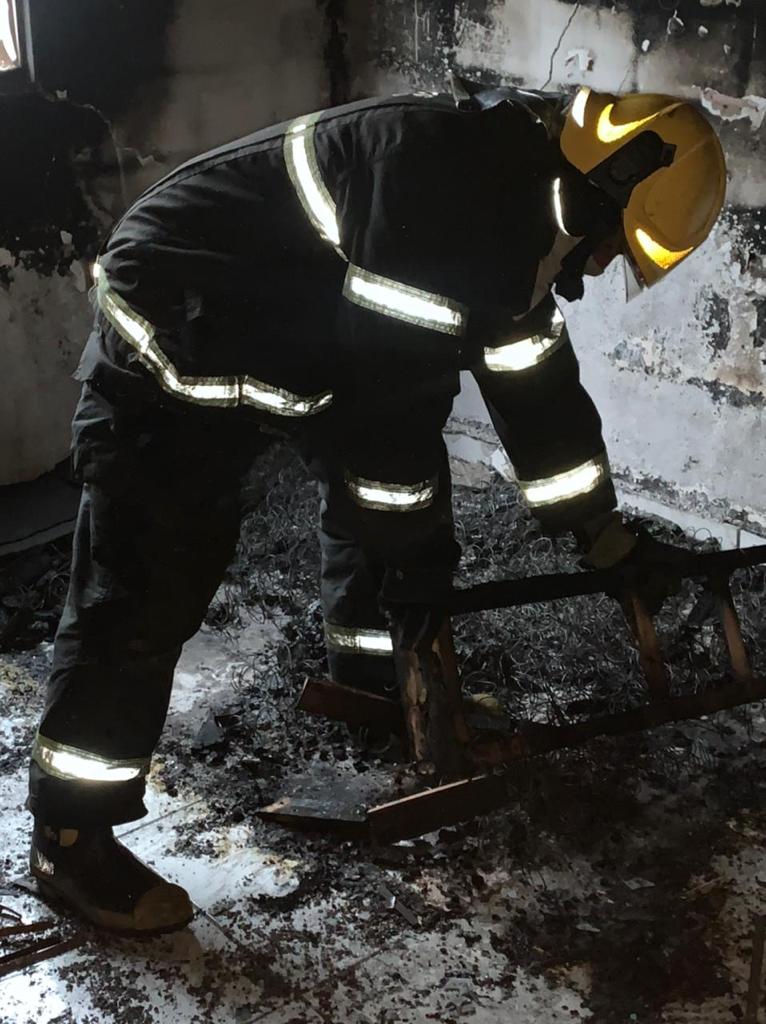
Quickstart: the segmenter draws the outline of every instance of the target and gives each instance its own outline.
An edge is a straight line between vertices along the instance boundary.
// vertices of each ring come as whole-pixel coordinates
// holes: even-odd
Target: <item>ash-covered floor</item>
[[[273,481],[245,526],[240,556],[198,636],[187,645],[178,670],[171,711],[150,779],[149,816],[120,830],[135,853],[189,890],[198,910],[192,926],[177,935],[140,942],[98,935],[43,903],[24,886],[29,820],[24,808],[27,753],[39,712],[51,651],[49,636],[63,592],[65,553],[54,548],[0,569],[0,629],[8,649],[0,658],[2,907],[30,921],[52,919],[51,929],[79,943],[58,957],[3,976],[0,959],[0,1021],[20,1024],[200,1024],[204,1022],[356,1022],[370,1024],[592,1021],[596,1024],[679,1024],[757,1021],[747,1007],[753,928],[766,910],[766,721],[761,706],[536,760],[513,773],[514,801],[506,810],[465,825],[384,848],[283,832],[256,819],[256,808],[286,793],[343,788],[351,802],[398,791],[406,773],[395,748],[370,748],[338,726],[298,716],[292,709],[303,675],[322,673],[321,618],[316,598],[315,496],[297,465],[277,452],[261,478]],[[468,690],[496,692],[511,717],[572,718],[635,701],[640,683],[635,657],[617,606],[604,597],[459,620],[458,646]],[[462,582],[575,567],[573,548],[540,537],[509,484],[497,480],[482,490],[457,488],[454,507],[465,556]],[[661,616],[660,625],[678,687],[693,672],[698,686],[720,674],[724,651],[709,610],[696,591],[684,590]],[[766,666],[765,573],[740,573],[736,593],[755,663]],[[2,940],[0,957],[30,939]]]

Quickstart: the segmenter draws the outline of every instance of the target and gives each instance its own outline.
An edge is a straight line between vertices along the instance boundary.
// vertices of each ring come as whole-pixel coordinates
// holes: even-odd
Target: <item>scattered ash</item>
[[[281,744],[289,733],[290,761],[344,757],[349,747],[346,729],[306,719],[298,723],[292,709],[298,683],[306,676],[322,676],[326,671],[321,611],[318,599],[319,553],[315,537],[317,506],[315,489],[298,462],[277,447],[262,462],[255,485],[257,504],[244,523],[239,551],[222,596],[210,609],[207,623],[226,629],[238,624],[247,610],[278,628],[279,640],[257,666],[255,686],[243,687],[239,716],[230,727],[231,739],[271,732]],[[605,594],[457,617],[454,622],[458,658],[466,692],[494,694],[512,719],[562,724],[596,713],[617,712],[642,701],[646,690],[635,647],[619,605]],[[464,552],[455,585],[464,586],[501,578],[514,578],[580,569],[578,552],[572,537],[550,538],[542,534],[515,487],[498,477],[486,489],[457,488],[454,497],[456,533]],[[676,690],[702,689],[727,673],[728,656],[714,606],[698,584],[686,581],[680,593],[671,598],[654,621],[667,657],[671,687]],[[732,583],[746,642],[755,665],[766,664],[766,626],[761,613],[766,587],[766,570],[760,567],[735,574]],[[661,521],[643,521],[655,538],[700,552],[716,548],[710,540],[698,540]],[[706,745],[697,739],[684,744],[683,759],[658,747],[657,757],[665,760],[664,770],[689,769],[689,755],[704,763]],[[363,749],[352,754],[362,767],[365,757]],[[272,755],[282,762],[287,751],[282,747]]]
[[[177,828],[175,854],[215,858],[211,829],[243,821],[252,826],[261,847],[301,862],[301,884],[286,897],[254,897],[252,912],[269,909],[271,931],[248,942],[247,967],[270,994],[280,992],[283,952],[306,941],[293,916],[319,898],[335,908],[334,934],[351,942],[356,928],[381,949],[414,929],[459,937],[467,949],[483,943],[508,966],[501,985],[510,989],[520,968],[566,981],[572,965],[587,965],[591,977],[584,1003],[598,1024],[657,1024],[664,1006],[678,1000],[730,999],[734,1020],[740,1005],[724,950],[736,944],[720,920],[726,892],[711,870],[712,858],[736,853],[741,834],[763,836],[764,720],[759,706],[617,740],[602,740],[522,764],[511,774],[515,801],[502,812],[404,844],[362,848],[324,836],[299,836],[256,822],[256,809],[287,792],[300,776],[321,781],[325,773],[362,781],[361,793],[395,796],[412,784],[401,750],[352,735],[342,726],[294,714],[300,680],[326,672],[318,589],[317,503],[315,489],[296,460],[277,447],[264,458],[253,481],[253,509],[244,523],[238,556],[207,616],[207,625],[235,638],[246,622],[259,619],[271,639],[265,650],[244,663],[232,695],[193,733],[168,728],[158,748],[154,779],[172,795],[180,791],[204,798],[208,819]],[[454,623],[459,661],[468,692],[495,694],[511,718],[559,723],[629,706],[641,699],[642,681],[634,648],[618,604],[599,596],[457,618]],[[497,478],[484,490],[457,488],[454,499],[456,530],[464,552],[457,585],[579,568],[573,542],[543,537],[512,486]],[[674,688],[701,687],[721,676],[728,660],[714,613],[698,587],[686,584],[656,619]],[[761,567],[734,575],[732,587],[754,665],[766,665],[765,571]],[[56,560],[22,585],[34,608],[59,608],[65,579]],[[711,546],[655,521],[647,524],[656,538],[698,550]],[[382,878],[420,922],[415,927],[386,908],[380,893]],[[24,649],[6,662],[41,680],[47,659]],[[461,963],[461,979],[480,998],[492,988],[482,968]],[[339,982],[353,989],[353,974],[311,989],[320,1004]],[[18,701],[31,697],[19,681]]]
[[[0,558],[0,652],[28,650],[45,640],[52,640],[62,611],[68,583],[71,554],[71,538],[64,538],[32,550]]]

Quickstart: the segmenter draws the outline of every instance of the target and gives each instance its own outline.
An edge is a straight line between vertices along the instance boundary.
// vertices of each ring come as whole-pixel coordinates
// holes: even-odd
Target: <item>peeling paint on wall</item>
[[[753,131],[760,129],[766,117],[766,97],[750,95],[739,98],[725,95],[712,89],[700,89],[700,98],[703,106],[708,112],[725,121],[748,120]]]
[[[86,298],[88,266],[110,224],[136,194],[184,158],[269,123],[329,104],[331,90],[343,88],[342,67],[327,67],[328,49],[340,43],[342,3],[334,0],[286,0],[270,5],[234,0],[129,0],[31,0],[38,83],[37,93],[0,98],[3,159],[0,163],[0,404],[0,484],[32,479],[66,457],[69,446],[69,425],[78,389],[70,378],[88,333],[92,312]]]
[[[76,366],[91,317],[91,310],[80,289],[82,266],[73,263],[68,270],[61,268],[42,278],[37,270],[24,265],[33,263],[23,252],[19,261],[5,250],[3,263],[13,260],[12,283],[0,289],[0,388],[0,435],[3,439],[0,462],[0,486],[28,479],[65,458],[68,450],[69,424],[79,388],[70,377]],[[71,266],[77,266],[81,274],[72,271]]]
[[[549,79],[552,88],[571,89],[580,84],[608,91],[657,91],[683,96],[705,108],[721,137],[729,166],[728,209],[710,240],[663,283],[626,307],[614,298],[622,293],[621,270],[588,284],[585,300],[567,308],[567,317],[586,383],[602,413],[613,466],[625,487],[691,512],[763,530],[766,526],[766,345],[766,176],[763,172],[763,124],[766,117],[766,31],[762,0],[613,0],[460,0],[448,5],[420,0],[417,7],[421,32],[413,34],[413,0],[376,0],[365,81],[368,91],[402,91],[409,87],[443,89],[450,67],[489,82],[539,87]],[[458,400],[455,412],[476,430],[476,421],[488,422],[477,391],[468,386]],[[427,13],[439,17],[442,33],[436,38]]]
[[[758,341],[760,311],[766,294],[766,257],[753,238],[754,211],[729,211],[701,250],[678,271],[677,289],[664,288],[662,293],[672,301],[660,304],[661,296],[649,294],[631,305],[622,320],[631,327],[607,356],[617,369],[658,376],[676,382],[705,387],[715,400],[733,402],[738,394],[737,405],[766,404],[766,361]]]

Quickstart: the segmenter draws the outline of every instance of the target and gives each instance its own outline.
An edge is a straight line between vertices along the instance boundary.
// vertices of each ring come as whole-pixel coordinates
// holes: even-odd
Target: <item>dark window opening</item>
[[[0,73],[22,68],[22,58],[19,38],[17,5],[15,0],[0,0]]]
[[[31,53],[28,26],[28,0],[0,0],[0,93],[11,92],[27,87],[33,78]]]

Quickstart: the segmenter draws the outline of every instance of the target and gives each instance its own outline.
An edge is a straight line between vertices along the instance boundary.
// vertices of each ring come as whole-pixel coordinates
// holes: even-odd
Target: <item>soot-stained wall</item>
[[[187,157],[273,121],[346,99],[349,77],[342,26],[343,3],[333,0],[217,0],[66,0],[30,0],[36,84],[27,94],[3,95],[0,77],[0,136],[4,142],[0,167],[0,438],[0,485],[31,479],[51,468],[68,454],[70,420],[79,389],[70,378],[88,332],[91,312],[87,297],[90,263],[109,224],[141,190]]]
[[[720,133],[727,156],[730,177],[726,212],[708,242],[659,286],[625,306],[618,268],[588,285],[585,300],[566,311],[587,384],[601,411],[616,475],[627,495],[648,497],[685,512],[766,532],[766,417],[766,186],[764,134],[766,130],[766,8],[761,0],[585,0],[380,0],[356,7],[358,37],[368,41],[352,88],[361,93],[443,88],[452,67],[487,82],[572,89],[579,83],[610,91],[645,90],[683,95],[701,104]],[[464,424],[456,445],[464,453],[492,453],[486,414],[474,389],[466,386],[456,409]],[[466,429],[478,439],[472,450],[464,435]]]

